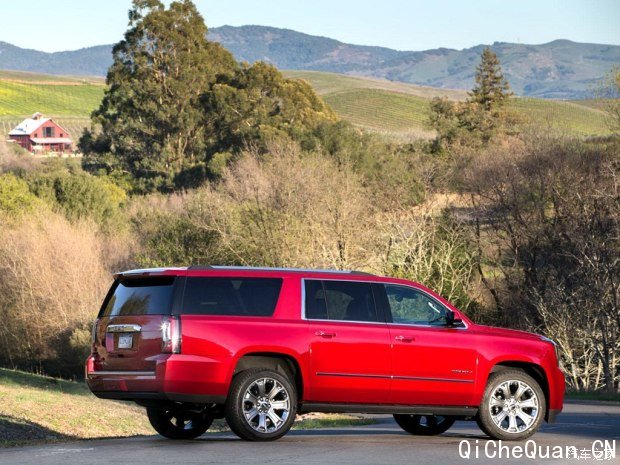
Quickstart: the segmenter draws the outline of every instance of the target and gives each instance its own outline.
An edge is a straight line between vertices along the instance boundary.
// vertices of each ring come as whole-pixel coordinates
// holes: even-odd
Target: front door
[[[307,400],[314,402],[343,403],[383,403],[387,401],[390,386],[391,354],[389,331],[382,315],[378,314],[374,299],[372,285],[367,282],[319,280],[304,280],[305,298],[305,318],[309,321],[311,363],[311,384]]]
[[[470,405],[473,397],[477,355],[474,338],[470,335],[466,327],[446,327],[446,307],[431,295],[422,290],[406,286],[389,284],[385,286],[392,321],[388,323],[391,341],[393,346],[392,355],[393,365],[390,403],[416,405],[444,405],[463,406]]]

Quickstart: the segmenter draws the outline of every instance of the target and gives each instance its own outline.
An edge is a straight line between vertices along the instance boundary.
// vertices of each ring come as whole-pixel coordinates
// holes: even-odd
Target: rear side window
[[[374,322],[378,320],[371,284],[363,282],[335,281],[326,281],[306,280],[305,285],[306,301],[306,319],[326,319],[343,321]]]
[[[270,316],[274,313],[282,285],[282,279],[260,278],[233,278],[187,277],[182,310],[184,314],[243,316]]]
[[[127,279],[120,281],[115,281],[98,316],[152,315],[170,314],[175,277],[150,277],[148,278]]]

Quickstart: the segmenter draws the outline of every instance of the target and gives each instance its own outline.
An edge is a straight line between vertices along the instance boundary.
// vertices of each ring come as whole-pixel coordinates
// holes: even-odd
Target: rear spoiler
[[[161,275],[167,271],[175,271],[188,270],[184,267],[182,268],[157,268],[135,269],[114,273],[113,276],[115,280],[121,280],[125,278],[135,278]]]

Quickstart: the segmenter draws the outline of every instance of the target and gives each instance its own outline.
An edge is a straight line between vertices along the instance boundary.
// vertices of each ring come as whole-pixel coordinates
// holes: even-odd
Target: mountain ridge
[[[281,69],[322,71],[377,78],[446,89],[468,89],[472,87],[475,70],[482,48],[489,46],[498,54],[513,91],[518,95],[546,98],[575,99],[591,97],[601,78],[616,64],[620,64],[620,45],[581,43],[561,38],[544,44],[523,44],[504,42],[495,42],[489,45],[482,44],[459,50],[445,47],[418,51],[396,50],[380,46],[348,44],[331,38],[307,34],[288,29],[254,25],[242,26],[223,26],[209,30],[208,39],[222,43],[240,61],[253,62],[259,60],[270,62]],[[50,53],[21,48],[6,42],[0,42],[0,69],[5,69],[67,75],[105,75],[112,59],[111,54],[112,45],[101,45],[74,50]]]

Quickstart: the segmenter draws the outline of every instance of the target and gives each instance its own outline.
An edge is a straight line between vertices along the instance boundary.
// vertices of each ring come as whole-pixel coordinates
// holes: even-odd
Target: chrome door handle
[[[336,334],[335,332],[326,332],[319,330],[315,332],[315,335],[320,337],[327,338],[333,338],[337,335]]]
[[[400,335],[395,337],[395,340],[405,343],[410,343],[414,341],[415,339],[414,337],[408,336],[404,336]]]

